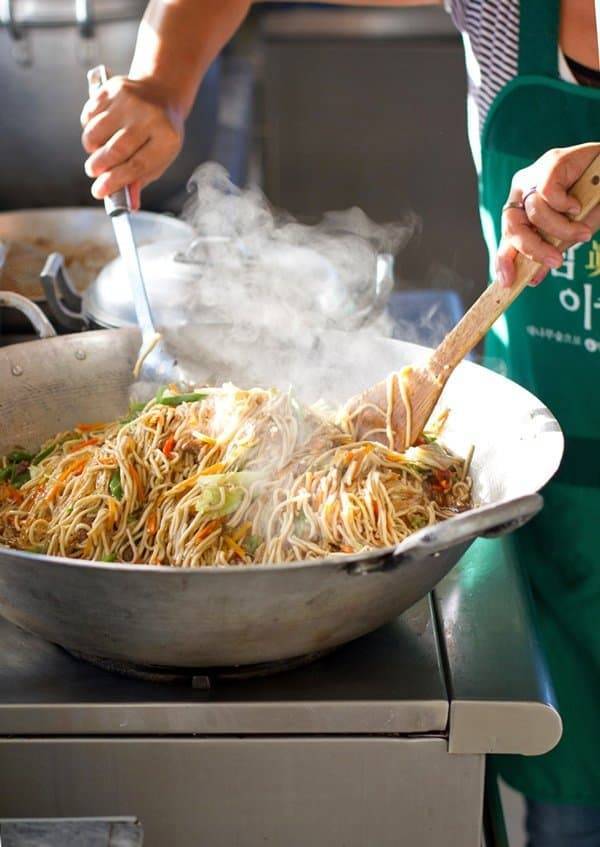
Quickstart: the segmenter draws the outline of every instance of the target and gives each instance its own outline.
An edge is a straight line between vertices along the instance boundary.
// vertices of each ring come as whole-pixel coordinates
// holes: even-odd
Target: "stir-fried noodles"
[[[291,393],[259,389],[241,390],[230,384],[185,395],[167,389],[143,407],[133,407],[123,420],[82,424],[49,440],[36,455],[19,449],[0,460],[0,545],[52,555],[109,562],[140,563],[195,568],[200,566],[288,562],[357,552],[394,545],[418,529],[471,507],[471,481],[468,475],[469,460],[460,459],[439,443],[437,429],[426,432],[418,445],[399,453],[376,441],[357,441],[353,432],[354,416],[336,415],[319,406],[303,408]]]

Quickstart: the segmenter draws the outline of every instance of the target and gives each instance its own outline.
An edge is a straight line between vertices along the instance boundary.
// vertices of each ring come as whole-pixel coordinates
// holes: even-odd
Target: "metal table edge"
[[[542,647],[535,627],[530,590],[522,569],[514,554],[510,539],[478,539],[452,571],[433,591],[433,603],[450,701],[448,734],[449,752],[459,754],[516,753],[526,755],[540,755],[554,748],[562,736],[562,723]]]

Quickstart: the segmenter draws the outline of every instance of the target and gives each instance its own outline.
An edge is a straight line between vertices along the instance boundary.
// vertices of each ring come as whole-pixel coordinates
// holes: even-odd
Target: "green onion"
[[[17,475],[12,477],[12,484],[15,488],[19,488],[31,479],[29,470],[27,468],[26,470]]]
[[[249,535],[245,540],[242,545],[247,552],[252,556],[256,553],[262,542],[262,539],[257,535]]]
[[[10,463],[30,462],[34,455],[24,450],[17,449],[8,454],[7,458]]]
[[[124,492],[123,491],[120,474],[120,470],[116,468],[111,475],[109,483],[109,490],[111,495],[116,499],[120,501],[123,497]]]
[[[112,563],[116,561],[117,559],[116,553],[112,552],[102,557],[101,561],[105,563]]]
[[[124,425],[131,422],[136,419],[144,408],[146,407],[147,403],[141,402],[137,402],[131,404],[129,408],[129,412],[125,418],[121,419],[120,423]]]
[[[36,466],[42,461],[52,454],[55,450],[57,445],[53,444],[36,454],[31,461],[32,465]]]
[[[160,405],[164,405],[172,407],[178,406],[184,403],[192,403],[203,399],[208,395],[205,393],[190,393],[186,394],[182,394],[170,396],[157,396],[157,401]]]
[[[14,465],[8,465],[8,466],[0,470],[0,481],[11,480],[14,469]]]
[[[309,530],[310,526],[309,522],[305,515],[302,511],[294,520],[294,532],[297,537],[303,538],[305,533]]]

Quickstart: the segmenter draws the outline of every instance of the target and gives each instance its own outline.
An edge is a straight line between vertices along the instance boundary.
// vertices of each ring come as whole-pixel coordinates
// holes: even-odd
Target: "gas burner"
[[[245,680],[271,676],[303,667],[332,653],[334,649],[330,649],[293,658],[235,667],[220,667],[200,669],[192,668],[179,668],[139,665],[124,661],[92,656],[72,650],[65,650],[75,658],[92,664],[104,670],[131,678],[148,682],[191,685],[195,689],[210,689],[216,682]]]

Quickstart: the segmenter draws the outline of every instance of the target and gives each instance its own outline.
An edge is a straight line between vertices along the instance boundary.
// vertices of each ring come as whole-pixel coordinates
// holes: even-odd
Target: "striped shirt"
[[[520,8],[521,0],[443,0],[446,8],[463,37],[468,79],[468,119],[470,143],[478,172],[481,164],[480,137],[490,106],[503,87],[518,75]],[[558,62],[560,76],[569,82],[577,83],[559,49]]]
[[[445,0],[447,8],[456,26],[463,35],[466,57],[469,88],[469,98],[473,100],[477,108],[479,130],[481,130],[490,107],[500,90],[518,74],[520,0]]]

